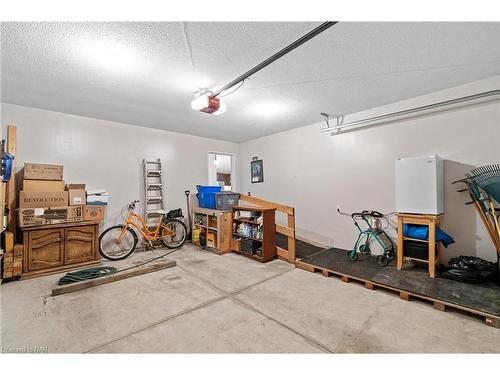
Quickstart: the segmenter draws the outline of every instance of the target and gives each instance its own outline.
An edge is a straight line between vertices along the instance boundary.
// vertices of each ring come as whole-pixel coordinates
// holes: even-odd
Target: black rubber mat
[[[360,256],[358,261],[352,261],[348,259],[346,250],[331,248],[304,258],[302,262],[310,265],[354,278],[372,282],[419,295],[473,309],[500,317],[500,286],[494,283],[478,284],[470,284],[438,277],[434,278],[429,277],[426,268],[416,267],[399,271],[395,268],[395,260],[388,267],[381,267],[376,264],[375,257],[371,256]]]
[[[369,256],[360,256],[358,261],[350,261],[347,256],[347,251],[341,249],[331,248],[312,255],[301,260],[304,262],[315,266],[321,268],[331,269],[338,273],[351,276],[355,278],[359,278],[364,280],[368,280],[374,277],[379,270],[379,266],[376,263],[375,257]]]
[[[302,259],[324,250],[324,248],[316,246],[300,240],[296,239],[296,259]],[[280,233],[276,233],[276,246],[280,247],[286,250],[288,249],[288,237]]]

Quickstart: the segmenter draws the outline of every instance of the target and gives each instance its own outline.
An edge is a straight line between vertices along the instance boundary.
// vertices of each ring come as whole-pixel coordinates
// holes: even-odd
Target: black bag
[[[175,209],[168,212],[166,216],[167,219],[175,219],[173,218],[183,217],[182,209],[180,208],[176,209]]]
[[[200,233],[199,240],[200,247],[205,248],[206,246],[206,236],[205,232],[201,231],[203,232]]]
[[[467,256],[460,256],[456,258],[452,258],[448,263],[448,267],[441,274],[442,277],[459,281],[473,283],[479,283],[497,279],[498,271],[498,263],[493,263],[477,257]]]

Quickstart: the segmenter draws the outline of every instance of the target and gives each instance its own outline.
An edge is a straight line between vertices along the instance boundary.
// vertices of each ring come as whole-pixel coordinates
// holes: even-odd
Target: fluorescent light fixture
[[[223,101],[215,97],[211,96],[207,94],[203,94],[194,99],[191,103],[191,107],[193,110],[207,113],[217,115],[219,115],[225,112],[227,108]]]
[[[82,50],[87,60],[98,68],[102,68],[110,71],[123,72],[128,72],[135,69],[140,65],[136,54],[135,54],[128,48],[115,41],[110,41],[100,40],[98,41],[93,41],[84,46]]]

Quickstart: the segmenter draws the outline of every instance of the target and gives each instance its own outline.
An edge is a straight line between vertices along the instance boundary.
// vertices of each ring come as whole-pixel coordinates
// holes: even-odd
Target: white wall
[[[86,183],[88,188],[106,187],[111,195],[105,225],[120,220],[120,210],[126,203],[143,197],[142,158],[154,160],[160,157],[165,175],[164,180],[167,208],[181,208],[186,211],[186,202],[184,191],[190,189],[194,195],[196,184],[208,184],[207,161],[209,150],[237,154],[239,144],[171,132],[77,116],[2,103],[1,108],[2,134],[5,138],[4,126],[11,124],[17,125],[17,150],[16,161],[18,169],[26,162],[32,162],[64,164],[64,178],[69,183]],[[140,206],[138,212],[142,212]]]
[[[63,164],[66,182],[86,183],[88,187],[105,187],[112,193],[105,226],[118,220],[122,206],[134,199],[142,199],[142,159],[161,158],[166,171],[167,208],[185,207],[184,189],[195,191],[195,185],[208,183],[208,151],[235,154],[238,165],[239,191],[294,206],[297,211],[296,223],[298,236],[326,245],[351,248],[355,237],[355,229],[350,219],[335,214],[337,203],[345,211],[374,209],[385,212],[393,211],[395,207],[394,161],[397,157],[424,155],[436,153],[445,158],[445,210],[444,229],[456,238],[457,243],[444,252],[446,258],[461,254],[477,255],[490,260],[495,259],[490,241],[472,206],[464,206],[467,196],[463,193],[457,193],[451,183],[476,166],[500,162],[500,103],[497,101],[400,121],[332,136],[318,132],[325,124],[318,123],[239,144],[187,135],[2,103],[1,108],[2,137],[6,137],[3,126],[15,123],[18,127],[17,165],[19,169],[25,161]],[[497,77],[348,116],[346,121],[500,87]],[[264,183],[252,184],[250,180],[250,160],[254,156],[264,159]]]
[[[472,206],[463,205],[468,199],[467,194],[455,192],[458,187],[450,182],[464,177],[464,173],[476,166],[500,162],[500,102],[496,101],[353,131],[333,136],[319,132],[325,123],[319,123],[272,135],[240,144],[240,191],[296,207],[297,236],[326,245],[344,248],[352,248],[356,233],[351,218],[336,214],[336,206],[340,205],[341,209],[348,212],[370,209],[386,212],[395,211],[395,159],[399,157],[426,155],[436,153],[445,159],[445,212],[443,228],[455,238],[456,242],[443,252],[445,258],[465,254],[475,255],[491,260],[496,260],[495,252],[487,234]],[[497,78],[474,83],[375,109],[347,117],[346,121],[429,103],[500,87]],[[264,182],[252,184],[250,180],[250,161],[254,155],[264,160]]]

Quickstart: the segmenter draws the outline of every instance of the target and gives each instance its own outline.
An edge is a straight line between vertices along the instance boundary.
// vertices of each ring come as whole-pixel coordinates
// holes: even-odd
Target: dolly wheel
[[[389,250],[387,255],[389,260],[390,261],[394,260],[396,258],[396,254],[394,250],[395,249],[390,249],[392,250]]]
[[[378,265],[382,267],[383,267],[387,266],[389,262],[389,258],[387,256],[383,255],[378,255],[376,259]]]
[[[363,254],[368,254],[370,252],[370,248],[368,243],[366,243],[362,244],[359,248],[360,252]]]
[[[356,251],[356,249],[354,249],[352,250],[347,252],[348,258],[352,261],[357,261],[358,259],[358,255]]]

